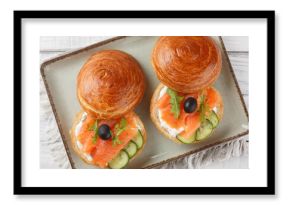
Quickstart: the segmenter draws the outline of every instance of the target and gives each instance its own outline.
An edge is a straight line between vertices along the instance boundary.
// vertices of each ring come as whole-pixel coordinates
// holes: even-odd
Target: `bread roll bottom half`
[[[150,111],[151,118],[153,122],[158,129],[164,136],[173,141],[177,143],[187,143],[185,144],[197,143],[209,137],[218,125],[221,120],[222,120],[224,107],[221,95],[214,87],[209,87],[205,89],[195,93],[191,94],[183,94],[179,92],[175,92],[181,100],[179,105],[180,109],[180,113],[178,118],[175,118],[173,113],[171,110],[173,105],[171,103],[170,96],[168,93],[168,87],[161,83],[160,83],[154,92],[151,100]],[[197,107],[195,111],[191,113],[186,113],[183,106],[185,101],[189,97],[193,97],[197,99]],[[207,130],[204,130],[205,122],[209,125]],[[201,102],[202,98],[203,94],[203,102]],[[197,137],[197,132],[199,132],[199,134]],[[200,134],[204,134],[204,136],[200,135]],[[184,139],[186,140],[179,140]]]
[[[110,167],[110,163],[118,157],[121,152],[129,155],[128,163],[137,157],[143,150],[147,140],[146,133],[144,126],[142,122],[138,116],[133,112],[128,113],[120,119],[98,120],[93,116],[88,114],[84,111],[80,111],[74,118],[73,125],[70,131],[72,146],[75,152],[82,160],[88,164],[93,165],[100,168],[113,168],[115,167]],[[101,139],[99,135],[95,135],[96,129],[100,127],[103,124],[109,125],[112,138],[105,140]],[[130,153],[126,153],[129,151],[127,149],[130,142],[133,147],[130,148]],[[114,137],[118,136],[118,142],[114,144]],[[136,143],[136,136],[134,135],[138,135],[140,139]],[[127,164],[120,168],[125,168]],[[125,123],[120,122],[124,119]]]

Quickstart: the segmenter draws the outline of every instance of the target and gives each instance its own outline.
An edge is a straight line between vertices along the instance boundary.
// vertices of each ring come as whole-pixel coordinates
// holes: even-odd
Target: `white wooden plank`
[[[249,80],[248,82],[249,77],[248,70],[248,53],[234,53],[228,52],[228,55],[234,71],[236,77],[238,82],[241,89],[242,94],[247,95],[248,95],[249,91],[248,88]]]
[[[44,37],[40,37],[40,51],[65,51],[82,47],[101,41],[113,37],[111,36],[42,36]],[[246,36],[225,36],[223,38],[227,51],[244,52],[248,52],[248,37]]]
[[[54,51],[52,52],[40,52],[40,63],[41,63],[46,60],[51,58],[55,57],[64,53],[63,51],[57,51],[59,52]]]
[[[243,95],[243,98],[247,108],[249,111],[249,99],[248,95]]]
[[[40,51],[69,51],[67,50],[75,49],[87,46],[94,43],[113,37],[111,36],[43,36],[41,37],[40,38]]]
[[[222,38],[223,40],[227,51],[242,52],[248,52],[249,50],[249,40],[248,36],[223,36]]]
[[[246,71],[248,70],[249,59],[248,61],[249,54],[247,53],[239,53],[231,52],[227,52],[231,63],[235,70],[239,70]]]

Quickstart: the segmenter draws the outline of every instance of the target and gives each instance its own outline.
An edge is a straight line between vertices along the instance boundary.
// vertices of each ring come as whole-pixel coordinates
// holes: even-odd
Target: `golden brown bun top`
[[[152,63],[158,78],[165,85],[181,93],[191,93],[210,86],[217,78],[220,72],[222,63],[221,60],[221,54],[219,49],[213,40],[209,37],[187,36],[178,36],[174,37],[168,36],[160,37],[153,50],[152,57]]]
[[[121,116],[134,109],[136,105],[140,102],[144,94],[145,86],[145,82],[144,75],[138,62],[131,56],[121,51],[113,50],[106,50],[94,53],[83,66],[80,71],[77,78],[77,95],[80,103],[84,110],[100,119],[115,118],[121,117]]]

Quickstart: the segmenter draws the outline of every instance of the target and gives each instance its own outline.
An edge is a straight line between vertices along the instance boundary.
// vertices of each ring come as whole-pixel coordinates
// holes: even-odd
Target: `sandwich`
[[[221,53],[214,40],[209,37],[187,36],[177,36],[173,37],[167,36],[158,39],[153,49],[151,61],[155,72],[158,78],[161,82],[155,90],[151,100],[150,113],[152,120],[162,134],[175,142],[189,144],[199,142],[209,137],[222,119],[223,113],[223,103],[222,98],[217,89],[213,87],[214,82],[216,81],[221,71],[222,64]]]
[[[116,50],[105,50],[94,53],[85,63],[80,70],[77,77],[77,97],[81,107],[81,111],[77,113],[70,131],[72,144],[74,151],[87,163],[102,168],[123,168],[142,151],[146,142],[146,132],[143,124],[138,115],[134,112],[134,108],[140,103],[143,97],[145,88],[145,81],[142,69],[137,61],[131,56],[124,52]]]

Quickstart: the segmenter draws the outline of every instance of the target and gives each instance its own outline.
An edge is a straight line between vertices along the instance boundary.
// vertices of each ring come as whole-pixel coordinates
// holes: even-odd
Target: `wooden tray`
[[[152,168],[168,162],[200,151],[218,144],[238,138],[248,134],[248,113],[236,79],[222,40],[220,37],[211,37],[216,41],[222,52],[222,58],[223,62],[220,76],[214,85],[220,92],[223,98],[224,104],[224,116],[219,126],[209,138],[197,144],[187,145],[178,145],[164,137],[160,133],[151,121],[149,111],[150,100],[154,90],[158,86],[159,82],[154,72],[150,61],[152,49],[158,37],[117,37],[100,42],[78,50],[73,51],[46,61],[41,64],[41,72],[49,98],[67,154],[71,164],[72,168],[97,168],[83,162],[77,154],[73,151],[70,139],[69,131],[72,125],[73,118],[80,108],[76,95],[76,77],[81,67],[91,54],[99,50],[112,49],[116,49],[124,51],[132,55],[138,60],[142,67],[146,76],[147,84],[147,89],[142,102],[135,110],[142,120],[146,128],[148,140],[144,150],[137,158],[130,162],[127,168]]]

